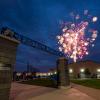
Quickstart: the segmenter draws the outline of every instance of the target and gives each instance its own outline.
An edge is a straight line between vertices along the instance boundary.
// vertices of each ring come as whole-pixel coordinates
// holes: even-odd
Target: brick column
[[[15,64],[16,54],[17,47],[19,43],[17,40],[12,39],[9,37],[4,36],[0,35],[0,100],[9,100],[9,96],[10,90],[12,79],[12,75],[14,64]]]
[[[57,62],[57,70],[58,74],[58,78],[57,82],[58,80],[57,84],[58,82],[58,87],[63,88],[65,88],[69,86],[70,84],[69,76],[68,65],[68,60],[66,58],[62,57],[58,59]]]

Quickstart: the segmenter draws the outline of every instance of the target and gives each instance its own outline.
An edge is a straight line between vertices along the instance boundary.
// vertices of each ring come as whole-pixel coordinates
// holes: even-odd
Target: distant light
[[[50,73],[50,75],[53,75],[53,73]]]
[[[100,69],[97,69],[97,72],[100,72]]]
[[[52,75],[50,74],[52,73],[48,73],[48,76]]]
[[[42,72],[41,74],[40,72],[40,76],[43,76]]]
[[[69,69],[69,73],[73,73],[73,69]]]
[[[31,73],[27,73],[27,75],[31,75]]]
[[[47,76],[47,73],[42,73],[43,76]]]
[[[80,69],[80,72],[84,72],[86,70],[84,69]]]
[[[20,76],[21,76],[21,73],[18,73],[15,75]]]
[[[54,72],[54,74],[57,74],[57,72]]]
[[[39,76],[41,74],[37,73],[36,72],[36,76]]]
[[[95,22],[99,19],[97,17],[93,17],[92,21]]]

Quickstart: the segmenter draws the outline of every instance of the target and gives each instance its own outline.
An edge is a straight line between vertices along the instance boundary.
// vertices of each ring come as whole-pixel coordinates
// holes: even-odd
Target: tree
[[[88,68],[86,68],[84,73],[86,78],[90,78],[91,73],[90,72]]]

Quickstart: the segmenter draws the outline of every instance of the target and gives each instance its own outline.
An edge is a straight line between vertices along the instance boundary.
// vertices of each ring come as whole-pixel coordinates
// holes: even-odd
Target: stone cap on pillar
[[[65,61],[66,62],[67,61],[68,63],[68,59],[64,57],[59,57],[57,61]]]
[[[17,48],[20,42],[19,41],[8,36],[0,35],[0,62],[1,62],[5,64],[9,64],[14,65],[15,64],[16,54]]]
[[[21,42],[17,40],[10,37],[6,36],[0,34],[0,38],[3,38],[16,43],[19,44]]]

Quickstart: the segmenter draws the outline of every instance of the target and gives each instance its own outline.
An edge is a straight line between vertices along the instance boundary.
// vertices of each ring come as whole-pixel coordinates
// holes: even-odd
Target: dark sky
[[[47,45],[55,49],[57,49],[58,48],[56,39],[56,35],[58,35],[60,29],[59,20],[68,20],[69,13],[73,11],[76,11],[81,14],[83,10],[88,9],[91,14],[100,18],[100,2],[99,0],[0,0],[0,27],[5,26],[7,26],[13,29],[17,32],[33,39],[34,40],[38,41]],[[21,44],[22,45],[19,45],[17,53],[16,70],[21,71],[27,70],[26,69],[27,62],[28,62],[33,65],[33,66],[38,68],[42,71],[46,71],[50,68],[52,68],[56,66],[56,61],[57,57],[53,55],[48,54],[44,52]],[[99,62],[100,62],[100,36],[98,33],[98,37],[95,42],[95,47],[89,50],[90,52],[89,56],[86,57],[82,60],[87,59],[93,60]],[[95,26],[95,28],[99,30],[100,33],[100,19],[99,19]]]

